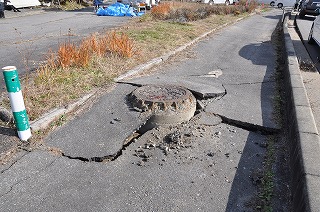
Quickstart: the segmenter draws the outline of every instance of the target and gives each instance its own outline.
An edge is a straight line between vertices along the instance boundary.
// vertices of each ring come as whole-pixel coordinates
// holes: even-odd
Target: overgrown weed
[[[86,2],[82,0],[53,0],[50,2],[54,4],[50,6],[53,8],[57,8],[63,10],[72,10],[81,9],[90,5]],[[48,0],[47,1],[43,0],[40,0],[40,2],[48,2]]]
[[[209,5],[194,3],[169,2],[165,2],[156,7],[151,10],[151,14],[154,18],[162,20],[172,20],[180,22],[186,22],[195,21],[209,17],[211,15],[228,15],[232,14],[234,15],[238,15],[242,13],[250,13],[254,11],[258,7],[258,3],[255,1],[248,1],[242,0],[233,5]]]

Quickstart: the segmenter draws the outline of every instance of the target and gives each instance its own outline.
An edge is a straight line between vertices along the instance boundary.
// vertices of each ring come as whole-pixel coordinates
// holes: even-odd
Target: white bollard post
[[[26,141],[31,137],[31,132],[28,117],[26,111],[22,94],[21,89],[18,73],[15,66],[7,66],[3,68],[2,67],[5,82],[9,97],[10,101],[10,103],[14,118],[16,126],[18,132],[18,136],[21,140]]]

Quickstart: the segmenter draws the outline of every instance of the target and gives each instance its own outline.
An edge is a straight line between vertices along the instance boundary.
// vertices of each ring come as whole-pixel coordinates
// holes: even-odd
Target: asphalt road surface
[[[44,61],[50,49],[54,51],[58,48],[59,44],[68,41],[78,41],[94,32],[99,32],[103,33],[105,30],[122,24],[128,21],[129,17],[100,17],[95,15],[92,8],[86,8],[79,11],[29,11],[27,12],[22,9],[21,14],[8,14],[6,19],[0,19],[0,68],[10,65],[16,66],[20,75],[32,70]],[[0,76],[0,84],[1,92],[5,90],[2,73]],[[26,14],[31,14],[33,13],[36,15],[23,15]],[[15,17],[10,17],[10,15]]]
[[[271,139],[277,139],[276,146],[281,144],[276,132],[279,127],[273,116],[274,111],[273,98],[275,94],[276,82],[274,78],[276,57],[274,32],[282,14],[280,10],[272,10],[265,13],[255,15],[218,31],[204,39],[186,52],[185,57],[179,57],[162,64],[154,75],[133,79],[138,84],[154,84],[165,81],[175,84],[182,83],[202,92],[202,85],[226,89],[225,95],[216,98],[202,99],[197,97],[202,110],[188,122],[179,125],[155,128],[142,134],[125,147],[122,142],[143,122],[140,112],[131,109],[127,97],[136,87],[129,84],[119,84],[110,92],[104,95],[84,114],[80,113],[66,124],[48,136],[45,140],[42,149],[27,151],[15,163],[0,167],[0,208],[5,211],[167,211],[233,211],[256,211],[262,204],[258,196],[263,176],[267,148]],[[288,186],[287,177],[274,180],[274,199],[277,205],[273,207],[274,211],[290,211],[290,196],[286,193]],[[267,133],[260,133],[256,126],[267,131],[273,129]],[[284,170],[288,170],[284,167],[276,165],[272,168]],[[281,148],[280,158],[287,157]],[[229,119],[222,122],[221,117]]]

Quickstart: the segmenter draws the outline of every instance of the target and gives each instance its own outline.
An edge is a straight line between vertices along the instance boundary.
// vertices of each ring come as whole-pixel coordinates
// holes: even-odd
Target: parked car
[[[236,2],[233,0],[198,0],[197,2],[205,3],[210,5],[217,4],[223,4],[228,5],[233,4]]]
[[[37,0],[8,0],[7,3],[7,5],[11,5],[15,8],[19,8],[30,7],[40,6],[42,4]]]
[[[320,9],[320,0],[302,0],[301,4],[300,2],[299,14],[299,18],[304,18],[306,14],[307,15],[312,15],[316,16],[320,13],[317,12],[317,9]]]
[[[274,1],[276,0],[258,0],[256,1],[260,4],[271,5],[273,2],[273,7],[274,5]]]
[[[311,28],[310,31],[308,38],[308,43],[311,44],[316,44],[320,46],[320,16],[317,16],[315,20],[314,20]]]
[[[287,7],[285,6],[293,7],[296,1],[294,0],[273,0],[270,2],[270,6],[275,7],[273,6],[277,6],[278,8]]]

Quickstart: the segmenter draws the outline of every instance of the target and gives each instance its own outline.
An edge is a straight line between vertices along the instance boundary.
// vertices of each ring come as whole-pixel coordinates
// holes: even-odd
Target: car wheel
[[[151,6],[146,6],[147,11],[148,10],[151,10]]]
[[[312,38],[314,25],[313,23],[312,26],[310,30],[310,32],[308,38],[308,43],[311,44],[315,44],[315,41],[313,37]]]
[[[213,2],[215,1],[211,0],[209,1],[209,5],[213,5],[215,3]]]
[[[277,6],[278,8],[282,8],[283,6],[282,2],[281,4],[280,2]]]
[[[301,19],[305,17],[306,14],[301,10],[299,13],[299,18],[301,18]]]
[[[275,6],[275,2],[273,0],[270,4],[270,6],[274,7]]]
[[[230,1],[228,0],[226,0],[225,3],[225,5],[230,5]]]

